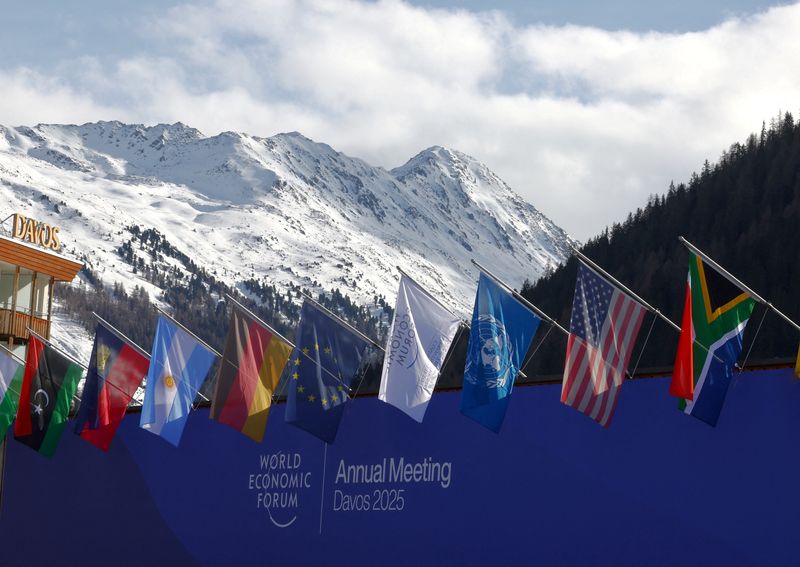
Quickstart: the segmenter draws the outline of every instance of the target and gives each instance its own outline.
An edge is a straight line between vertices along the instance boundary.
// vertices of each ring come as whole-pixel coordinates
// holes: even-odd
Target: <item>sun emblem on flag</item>
[[[175,381],[174,377],[170,374],[166,374],[163,379],[164,385],[168,388],[174,388],[175,386]]]

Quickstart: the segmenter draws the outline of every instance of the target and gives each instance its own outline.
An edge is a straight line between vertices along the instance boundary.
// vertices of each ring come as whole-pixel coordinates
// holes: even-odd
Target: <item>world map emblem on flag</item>
[[[505,388],[509,382],[510,377],[512,381],[515,376],[510,376],[512,370],[517,370],[512,366],[513,346],[508,340],[504,324],[489,313],[478,316],[475,333],[478,339],[471,343],[465,370],[465,378],[470,384],[477,385],[479,381],[478,377],[480,374],[482,385],[487,388]]]
[[[523,364],[522,358],[528,350],[541,321],[538,316],[518,301],[513,295],[481,271],[473,312],[460,408],[463,414],[496,433],[500,430],[507,410],[515,379]]]

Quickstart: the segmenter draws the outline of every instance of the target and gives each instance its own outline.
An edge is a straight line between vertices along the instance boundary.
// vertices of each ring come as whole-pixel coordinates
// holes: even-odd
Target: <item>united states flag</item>
[[[645,310],[643,306],[618,289],[585,265],[580,262],[573,305],[562,389],[561,401],[587,415],[605,427],[610,423],[624,378],[624,374],[643,319]]]

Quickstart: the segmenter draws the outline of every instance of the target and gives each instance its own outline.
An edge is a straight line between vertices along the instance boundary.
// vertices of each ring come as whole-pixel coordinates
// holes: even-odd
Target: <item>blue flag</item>
[[[167,318],[160,316],[151,355],[151,360],[147,376],[144,401],[141,413],[140,426],[145,429],[163,438],[178,447],[193,402],[215,359],[215,355],[196,339]]]
[[[349,329],[309,302],[304,302],[297,334],[296,345],[286,369],[288,388],[285,418],[287,422],[306,431],[328,443],[334,442],[345,404],[350,398],[350,389],[366,358],[368,343]]]
[[[520,370],[521,363],[542,320],[521,304],[510,294],[481,272],[473,313],[461,400],[461,412],[494,432],[499,432],[504,419],[515,379]]]

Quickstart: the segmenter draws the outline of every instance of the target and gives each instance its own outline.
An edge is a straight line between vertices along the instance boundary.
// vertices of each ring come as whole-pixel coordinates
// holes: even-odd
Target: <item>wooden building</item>
[[[17,355],[23,358],[29,335],[29,329],[46,338],[50,337],[54,284],[58,282],[69,282],[73,280],[83,265],[55,252],[41,238],[42,234],[57,234],[57,229],[18,215],[14,215],[14,229],[9,236],[0,235],[0,341]],[[27,232],[22,228],[26,223],[31,227]]]

